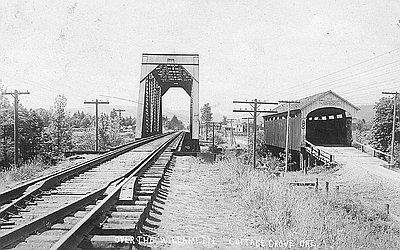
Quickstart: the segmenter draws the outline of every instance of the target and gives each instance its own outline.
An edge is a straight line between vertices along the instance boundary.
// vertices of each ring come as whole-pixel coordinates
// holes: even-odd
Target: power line
[[[295,86],[296,87],[300,87],[304,88],[304,85],[321,80],[322,79],[328,78],[328,77],[339,73],[355,67],[371,61],[375,59],[379,58],[394,52],[400,50],[400,48],[396,48],[396,49],[381,54],[368,59],[363,61],[349,66],[331,73],[316,78],[309,81],[304,82]],[[282,90],[284,91],[280,91],[277,93],[283,93],[287,90]]]
[[[104,95],[100,95],[98,96],[113,98],[127,101],[132,102],[139,104],[145,105],[144,104],[134,100],[123,98],[112,96]]]
[[[317,89],[320,87],[329,85],[330,88],[335,87],[344,86],[348,84],[350,82],[359,82],[363,81],[364,82],[371,79],[376,78],[394,73],[398,73],[399,71],[397,70],[384,72],[384,73],[372,76],[368,78],[353,79],[349,81],[345,81],[348,79],[355,78],[356,76],[365,75],[363,76],[373,74],[378,72],[371,72],[376,69],[380,67],[377,67],[377,68],[355,74],[338,79],[328,82],[323,82],[317,85],[306,87],[296,93],[303,93],[307,92],[311,89]],[[388,68],[391,69],[400,66],[400,65],[395,65],[395,66]],[[291,92],[292,91],[297,87],[299,87],[300,86],[296,86],[290,89]],[[289,90],[285,90],[280,93],[288,92]],[[332,86],[333,82],[334,84],[336,81],[336,84]]]
[[[394,63],[400,62],[400,60],[386,64],[382,66],[376,67],[372,69],[360,72],[359,73],[348,76],[342,78],[327,82],[328,83],[322,83],[318,85],[311,86],[308,88],[316,88],[322,86],[326,84],[331,84],[336,82],[340,82],[347,79],[352,78],[357,76],[362,75],[365,73],[372,73],[372,71],[376,70],[385,66],[390,65]],[[400,65],[395,65],[395,67],[399,66],[400,66]],[[395,68],[394,67],[390,67],[393,68]],[[390,73],[392,73],[391,71]]]
[[[277,111],[267,110],[259,110],[259,107],[263,104],[274,105],[278,105],[278,103],[276,102],[271,102],[259,101],[255,98],[254,101],[233,101],[233,103],[240,104],[249,104],[253,109],[251,113],[251,111],[246,109],[247,110],[238,109],[240,110],[233,110],[233,112],[248,112],[252,115],[253,119],[254,127],[254,131],[253,152],[253,167],[256,168],[256,150],[257,144],[256,146],[257,138],[257,116],[261,113],[277,113]]]

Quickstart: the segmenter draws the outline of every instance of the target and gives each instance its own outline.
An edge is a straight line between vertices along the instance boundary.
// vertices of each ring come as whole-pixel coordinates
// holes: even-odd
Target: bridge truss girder
[[[136,138],[142,138],[162,133],[162,96],[167,92],[169,88],[176,87],[183,88],[190,97],[190,131],[191,141],[190,146],[192,151],[199,151],[198,141],[199,137],[199,101],[198,62],[198,55],[152,54],[143,54],[142,63],[142,74],[139,91],[139,100],[136,131]]]

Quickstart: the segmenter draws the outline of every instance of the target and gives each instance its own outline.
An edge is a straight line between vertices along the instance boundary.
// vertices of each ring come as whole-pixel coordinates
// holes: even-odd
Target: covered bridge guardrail
[[[358,149],[362,152],[372,155],[374,157],[380,158],[386,160],[384,161],[390,162],[391,160],[391,155],[389,154],[373,148],[370,146],[360,143],[356,141],[353,141],[353,147],[357,148]]]
[[[331,154],[327,152],[320,149],[310,142],[306,140],[304,140],[304,141],[306,145],[305,150],[311,155],[320,161],[324,162],[325,163],[329,163],[334,161],[334,156]]]

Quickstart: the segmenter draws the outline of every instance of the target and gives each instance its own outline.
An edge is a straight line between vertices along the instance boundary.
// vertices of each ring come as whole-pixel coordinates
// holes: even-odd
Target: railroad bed
[[[0,194],[2,205],[0,209],[0,248],[31,249],[53,249],[96,248],[103,248],[122,247],[115,242],[117,236],[135,236],[140,234],[144,221],[148,215],[153,200],[156,196],[165,172],[172,157],[173,151],[178,148],[184,133],[174,133],[145,140],[113,151],[107,157],[101,156],[86,164],[80,164],[70,170],[58,173],[31,183],[21,191],[18,187],[14,190],[17,195],[9,191],[5,194]]]

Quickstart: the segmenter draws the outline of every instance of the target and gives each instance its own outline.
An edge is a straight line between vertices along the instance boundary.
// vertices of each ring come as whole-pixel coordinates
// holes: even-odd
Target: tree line
[[[33,159],[38,158],[47,164],[53,164],[63,157],[64,152],[74,150],[93,150],[93,147],[95,139],[94,116],[90,114],[79,111],[75,112],[71,115],[66,111],[67,99],[62,95],[55,97],[54,106],[49,110],[41,108],[37,109],[29,109],[19,104],[19,111],[18,115],[19,119],[18,127],[19,135],[18,141],[19,147],[19,152],[18,156],[19,162],[25,162]],[[99,116],[99,150],[105,150],[110,147],[118,145],[124,142],[126,135],[122,136],[122,131],[131,132],[131,138],[134,138],[133,128],[136,123],[135,118],[129,117],[119,117],[117,112],[113,110],[109,114],[103,113]],[[12,167],[14,154],[14,107],[4,96],[0,95],[0,171]],[[0,86],[0,93],[4,92],[2,86]]]

